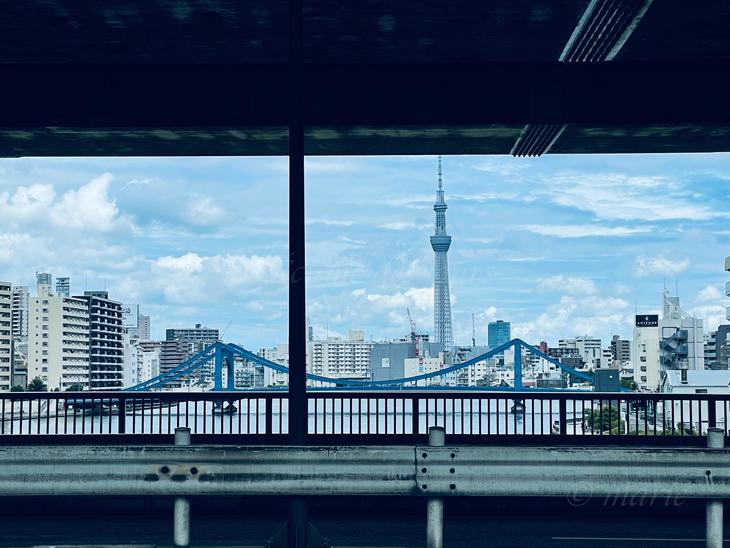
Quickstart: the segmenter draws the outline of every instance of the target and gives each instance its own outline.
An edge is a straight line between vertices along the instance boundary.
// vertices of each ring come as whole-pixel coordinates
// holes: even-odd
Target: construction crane
[[[410,330],[411,342],[415,343],[416,347],[415,351],[416,357],[419,357],[420,355],[419,341],[418,341],[416,333],[416,324],[411,315],[409,307],[406,307],[407,315],[410,326]]]
[[[407,315],[410,327],[410,332],[412,341],[415,341],[416,335],[416,326],[415,322],[412,318],[410,311],[410,310],[407,306],[406,311],[407,309]]]

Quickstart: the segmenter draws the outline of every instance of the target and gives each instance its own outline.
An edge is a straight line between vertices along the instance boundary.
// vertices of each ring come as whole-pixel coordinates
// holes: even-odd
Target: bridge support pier
[[[706,548],[722,548],[723,544],[723,513],[724,511],[722,499],[709,499],[706,503]],[[709,428],[707,438],[707,447],[711,449],[723,449],[725,444],[724,441],[724,431],[719,428]],[[711,480],[711,471],[708,471],[708,480]]]
[[[443,548],[443,514],[444,505],[443,498],[439,497],[429,497],[427,500],[427,540],[426,544],[427,548]],[[429,446],[442,447],[445,445],[445,428],[436,426],[429,427]]]
[[[173,542],[175,547],[188,547],[190,544],[190,501],[188,497],[182,496],[177,496],[174,500]],[[179,427],[175,429],[175,446],[189,446],[191,443],[191,428]]]

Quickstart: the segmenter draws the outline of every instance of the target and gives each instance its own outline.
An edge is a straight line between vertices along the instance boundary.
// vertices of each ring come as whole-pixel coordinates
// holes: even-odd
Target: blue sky
[[[711,329],[724,319],[725,256],[730,254],[730,154],[694,155],[547,156],[537,159],[485,156],[445,156],[444,181],[448,206],[447,227],[454,240],[449,255],[455,341],[466,345],[471,339],[471,313],[475,313],[477,342],[485,343],[487,322],[497,318],[512,321],[514,334],[533,342],[587,334],[609,339],[612,332],[630,337],[633,313],[658,311],[664,282],[673,293],[677,286],[684,308],[704,318]],[[114,299],[139,305],[152,316],[153,336],[162,336],[165,328],[201,323],[226,330],[225,337],[254,349],[286,340],[287,196],[287,162],[285,158],[100,158],[38,159],[0,159],[0,279],[33,287],[36,270],[72,277],[72,292],[106,288]],[[359,328],[375,340],[403,335],[409,329],[405,309],[409,306],[420,331],[432,331],[432,254],[428,238],[432,231],[436,176],[436,157],[316,157],[307,159],[308,311],[317,335],[346,335],[349,328]]]

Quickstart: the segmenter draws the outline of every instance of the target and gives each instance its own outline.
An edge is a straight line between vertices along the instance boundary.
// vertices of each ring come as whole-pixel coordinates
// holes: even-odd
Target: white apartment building
[[[440,353],[438,357],[425,357],[405,358],[404,365],[405,377],[410,377],[439,371],[445,367],[443,353]],[[415,386],[457,386],[458,381],[456,372],[442,376],[438,376],[431,378],[417,381]]]
[[[11,326],[12,296],[12,285],[8,282],[0,282],[0,391],[9,391],[12,385],[12,330]]]
[[[685,313],[680,306],[679,297],[672,297],[664,293],[663,298],[663,316],[659,322],[660,336],[659,348],[660,352],[660,365],[662,371],[681,369],[704,370],[704,343],[703,320]]]
[[[160,368],[160,359],[162,343],[159,341],[140,340],[138,343],[138,366],[137,383],[145,382],[157,376],[161,373]]]
[[[636,315],[631,354],[632,358],[634,379],[640,390],[657,391],[661,380],[659,362],[659,315],[651,314],[644,315]]]
[[[288,344],[280,344],[271,348],[261,348],[258,355],[270,361],[289,368],[289,359]],[[284,386],[288,384],[288,373],[280,372],[275,371],[269,368],[264,368],[263,375],[263,387],[278,386]]]
[[[585,363],[587,368],[594,369],[610,366],[610,361],[604,362],[605,360],[601,346],[601,340],[586,335],[577,337],[573,339],[559,339],[558,348],[577,348],[580,356]]]
[[[125,389],[139,383],[139,376],[141,368],[141,352],[139,348],[139,340],[137,337],[137,331],[123,328],[123,369],[122,384]]]
[[[27,382],[28,327],[28,312],[29,292],[27,286],[12,286],[11,328],[13,346],[12,353],[12,386],[18,385],[25,386]]]
[[[27,286],[12,286],[12,324],[13,338],[16,340],[27,340],[28,332],[28,312],[29,292]]]
[[[39,283],[37,289],[38,297],[29,298],[28,319],[28,382],[38,376],[52,390],[58,388],[63,391],[76,384],[80,384],[86,389],[89,385],[89,314],[87,302],[83,299],[53,295],[50,282]]]
[[[312,341],[308,342],[307,363],[307,372],[334,378],[341,378],[369,380],[371,375],[370,364],[370,356],[374,343],[365,341],[361,330],[351,330],[347,340],[337,337],[332,338],[322,341]]]

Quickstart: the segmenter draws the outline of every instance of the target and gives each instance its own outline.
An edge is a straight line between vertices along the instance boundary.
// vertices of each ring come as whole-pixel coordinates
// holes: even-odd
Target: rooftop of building
[[[730,371],[722,370],[686,370],[687,382],[682,383],[682,370],[667,370],[666,375],[665,384],[672,386],[709,387],[726,387],[730,386]]]

